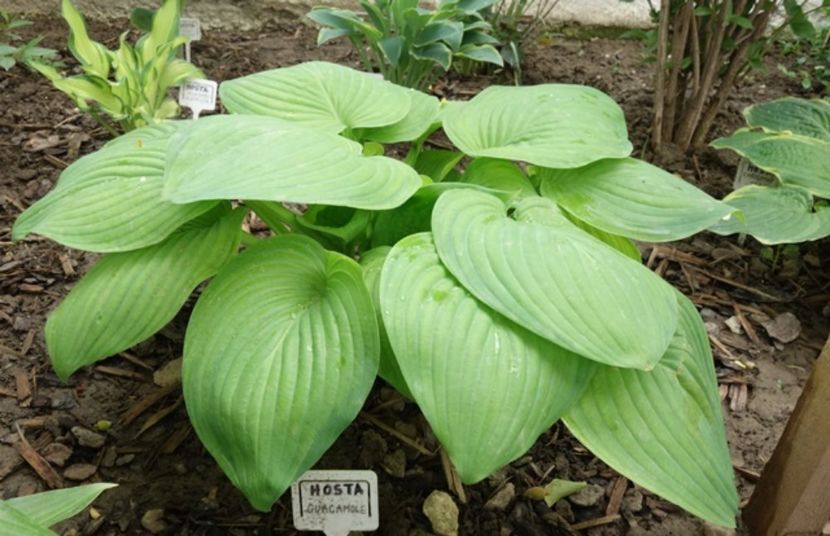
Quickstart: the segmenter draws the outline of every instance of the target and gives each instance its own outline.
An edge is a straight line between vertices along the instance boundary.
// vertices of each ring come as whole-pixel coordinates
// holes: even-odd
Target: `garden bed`
[[[0,371],[0,491],[3,499],[46,489],[45,481],[20,457],[20,434],[51,461],[66,484],[101,480],[120,484],[96,501],[97,518],[84,513],[64,525],[85,534],[145,534],[142,522],[174,534],[255,534],[292,533],[290,497],[286,494],[267,515],[255,511],[225,477],[190,429],[178,385],[158,387],[153,374],[180,355],[187,310],[156,336],[128,352],[79,371],[65,383],[57,379],[49,365],[42,334],[46,316],[97,256],[72,250],[36,237],[12,244],[9,231],[16,216],[50,190],[64,166],[101,146],[109,137],[41,77],[18,67],[0,77]],[[774,262],[763,257],[757,244],[705,233],[688,242],[640,246],[647,262],[700,306],[713,343],[733,461],[742,499],[749,498],[754,478],[769,457],[828,332],[827,248],[815,243],[803,245],[797,255],[778,255]],[[466,504],[458,498],[461,534],[568,534],[597,520],[602,522],[582,534],[695,534],[707,530],[702,522],[623,479],[579,445],[560,424],[555,426],[522,458],[478,485],[464,487]],[[320,462],[317,468],[369,468],[379,473],[381,534],[425,534],[431,529],[421,504],[432,491],[448,489],[437,445],[417,410],[379,380],[360,417],[348,428]],[[665,167],[719,198],[730,191],[736,158],[707,148],[690,157],[680,154],[652,154],[646,145],[651,118],[653,67],[643,62],[639,42],[613,39],[574,40],[551,32],[529,54],[524,75],[526,84],[549,82],[588,84],[609,93],[624,109],[636,155]],[[316,30],[298,23],[267,26],[256,32],[208,32],[193,48],[193,60],[212,79],[221,81],[262,70],[319,58],[356,67],[357,59],[349,47],[337,44],[315,47]],[[772,60],[767,73],[752,75],[728,103],[713,135],[725,135],[742,124],[740,110],[750,104],[797,92],[799,88],[777,72]],[[524,497],[525,490],[554,478],[588,481],[589,490],[551,507]],[[490,84],[510,84],[509,77],[499,74],[462,80],[450,75],[432,88],[439,97],[466,99]],[[790,312],[801,322],[800,333],[788,344],[771,338],[763,323]],[[44,45],[63,50],[66,43],[62,20],[38,19],[28,33],[45,35]],[[91,24],[91,34],[112,47],[127,21]],[[89,436],[73,427],[95,428],[102,420],[112,423],[111,429]]]

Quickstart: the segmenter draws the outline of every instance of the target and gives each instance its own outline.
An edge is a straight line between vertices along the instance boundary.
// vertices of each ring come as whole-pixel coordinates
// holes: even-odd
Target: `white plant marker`
[[[291,486],[294,527],[301,531],[315,530],[324,532],[328,536],[347,536],[350,531],[374,531],[379,527],[377,475],[372,471],[343,470],[323,471],[312,470],[305,473]]]
[[[188,81],[180,87],[178,101],[180,105],[191,109],[193,113],[193,120],[198,119],[199,115],[205,110],[210,111],[214,110],[216,106],[217,89],[218,85],[216,81],[201,79],[196,79]]]
[[[191,62],[191,42],[201,40],[201,27],[199,19],[195,18],[181,17],[179,23],[179,35],[186,37],[188,40],[185,44],[185,58],[187,62]]]

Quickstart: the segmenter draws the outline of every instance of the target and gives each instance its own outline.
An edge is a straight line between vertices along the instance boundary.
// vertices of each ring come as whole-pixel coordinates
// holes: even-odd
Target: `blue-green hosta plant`
[[[97,483],[63,489],[59,489],[6,500],[0,500],[0,536],[53,536],[57,533],[50,531],[49,527],[75,516],[92,503],[103,491],[115,487],[117,484]]]
[[[440,71],[448,71],[455,60],[503,65],[503,58],[493,45],[499,42],[491,35],[493,28],[483,17],[483,11],[498,0],[441,0],[436,9],[419,7],[419,0],[358,0],[365,13],[318,5],[306,15],[322,26],[318,36],[318,45],[340,37],[348,38],[360,57],[364,69],[381,73],[386,80],[408,87],[426,89]]]
[[[739,188],[727,196],[724,201],[742,211],[743,217],[717,223],[711,230],[721,234],[743,233],[752,235],[763,244],[796,243],[810,241],[830,236],[830,207],[825,200],[830,198],[830,104],[825,100],[788,97],[751,106],[743,111],[748,127],[738,130],[730,136],[713,141],[712,146],[721,149],[731,149],[747,159],[759,168],[775,176],[778,182],[772,186],[752,184]]]
[[[117,123],[121,130],[127,131],[176,116],[179,111],[177,103],[168,93],[169,89],[180,85],[189,79],[203,77],[201,71],[189,62],[176,57],[176,51],[187,39],[178,35],[181,0],[166,0],[153,16],[151,30],[145,34],[133,45],[127,41],[127,32],[121,35],[118,48],[112,51],[90,38],[82,15],[69,0],[62,0],[62,14],[70,29],[68,43],[69,49],[80,64],[84,74],[64,76],[53,66],[45,63],[30,62],[31,66],[49,79],[55,87],[69,96],[81,110],[88,111],[105,127],[112,129],[98,113],[102,112]]]
[[[69,246],[104,253],[46,321],[46,340],[53,366],[61,377],[140,342],[164,326],[203,280],[210,279],[192,311],[184,344],[183,387],[187,410],[200,439],[231,480],[258,510],[267,510],[299,475],[311,467],[357,415],[378,374],[418,404],[465,482],[474,483],[523,454],[559,418],[587,448],[630,479],[714,523],[733,526],[737,503],[712,359],[703,325],[692,303],[643,265],[632,240],[672,241],[706,229],[735,210],[666,172],[632,157],[622,111],[611,98],[593,88],[571,85],[487,88],[470,101],[448,103],[341,66],[315,62],[255,74],[222,83],[219,93],[230,114],[136,129],[66,168],[52,192],[20,215],[12,231],[16,240],[34,232]],[[274,236],[262,239],[242,233],[240,222],[251,210],[270,226]],[[457,150],[424,150],[423,139],[441,125]],[[409,143],[404,161],[381,154],[388,143]],[[287,210],[286,202],[309,206],[303,214]]]

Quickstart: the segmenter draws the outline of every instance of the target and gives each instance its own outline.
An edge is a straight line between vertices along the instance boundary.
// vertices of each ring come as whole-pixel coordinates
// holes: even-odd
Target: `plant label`
[[[181,17],[179,25],[179,34],[187,38],[191,41],[196,41],[201,40],[202,35],[201,32],[201,25],[199,19],[195,18]]]
[[[373,531],[379,527],[377,475],[372,471],[340,470],[329,470],[325,471],[311,470],[303,474],[291,487],[293,516],[295,529],[303,531],[308,530],[322,531],[328,536],[347,536],[350,531]]]
[[[193,118],[197,119],[202,111],[206,110],[210,111],[214,110],[216,106],[217,82],[211,80],[201,79],[187,81],[179,90],[179,104],[184,107],[190,108],[193,112]]]
[[[767,186],[774,186],[777,182],[775,176],[757,167],[744,157],[739,162],[733,183],[733,188],[737,189],[744,186],[753,184]]]

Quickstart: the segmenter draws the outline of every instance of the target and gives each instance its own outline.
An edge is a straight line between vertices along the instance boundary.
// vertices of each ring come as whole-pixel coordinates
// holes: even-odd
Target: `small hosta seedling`
[[[230,114],[140,128],[66,168],[53,191],[17,218],[14,239],[35,233],[104,255],[49,317],[45,336],[53,365],[62,377],[150,336],[172,318],[198,284],[212,277],[197,301],[186,332],[182,371],[185,402],[197,435],[231,480],[258,509],[265,511],[323,454],[359,412],[378,374],[419,405],[464,482],[474,483],[525,453],[543,432],[560,418],[585,446],[623,475],[710,522],[732,527],[738,505],[710,350],[703,324],[693,304],[643,265],[632,240],[671,241],[710,227],[735,211],[667,172],[632,157],[622,111],[607,95],[586,86],[489,87],[468,102],[447,103],[340,66],[318,62],[258,73],[221,84],[220,94]],[[243,233],[240,222],[251,210],[267,223],[275,236],[263,239]],[[424,150],[424,138],[441,126],[457,150]],[[405,162],[383,155],[383,143],[409,143]],[[287,208],[306,205],[302,214]]]

